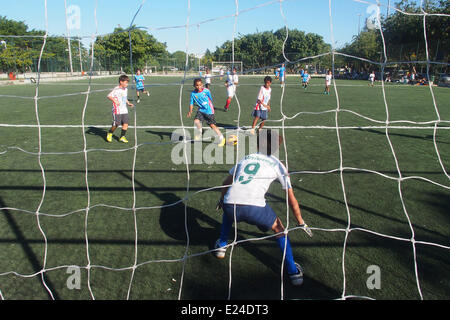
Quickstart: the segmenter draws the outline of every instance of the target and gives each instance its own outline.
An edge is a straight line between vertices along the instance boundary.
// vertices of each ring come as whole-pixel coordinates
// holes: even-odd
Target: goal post
[[[222,70],[225,75],[227,71],[231,71],[235,67],[238,73],[242,73],[243,71],[243,62],[241,61],[212,61],[211,66],[211,71],[213,75],[220,75]]]
[[[151,66],[146,66],[144,70],[144,74],[147,75],[157,75],[157,73],[158,67],[153,65]]]

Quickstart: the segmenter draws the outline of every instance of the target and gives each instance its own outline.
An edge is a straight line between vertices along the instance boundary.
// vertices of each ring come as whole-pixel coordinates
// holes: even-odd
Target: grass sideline
[[[131,113],[127,144],[105,142],[105,135],[111,121],[111,107],[106,95],[118,80],[114,78],[93,80],[83,119],[88,81],[79,81],[41,84],[39,88],[38,115],[41,126],[41,161],[45,174],[45,185],[38,158],[39,144],[33,85],[1,87],[0,156],[0,291],[4,299],[50,299],[40,274],[56,299],[91,299],[88,282],[96,299],[126,299],[130,287],[130,299],[177,299],[182,284],[181,299],[227,299],[229,291],[229,249],[225,261],[216,260],[210,252],[219,233],[221,214],[213,210],[219,195],[219,190],[202,191],[221,184],[231,166],[227,164],[189,164],[189,194],[186,166],[171,163],[171,127],[192,126],[192,119],[186,118],[192,85],[189,79],[181,89],[179,77],[148,77],[146,83],[151,93],[150,97],[144,96]],[[238,226],[238,245],[234,247],[231,268],[231,299],[333,299],[354,296],[381,299],[420,299],[415,272],[415,260],[423,299],[448,299],[450,290],[450,250],[416,242],[414,252],[412,242],[383,237],[376,233],[406,239],[412,238],[409,216],[416,240],[449,247],[450,190],[421,179],[405,179],[399,185],[397,168],[387,137],[391,140],[402,178],[419,176],[448,187],[450,183],[438,162],[433,137],[433,124],[392,123],[398,121],[429,122],[437,119],[430,88],[387,84],[385,89],[390,121],[392,126],[408,128],[383,129],[387,114],[381,86],[369,87],[366,81],[336,81],[341,112],[337,113],[338,125],[347,129],[336,130],[336,97],[333,86],[330,96],[323,95],[323,79],[313,79],[310,87],[305,91],[296,77],[288,77],[282,102],[287,150],[281,150],[280,158],[288,163],[293,185],[305,219],[315,229],[313,239],[298,229],[289,232],[295,256],[305,269],[305,282],[301,288],[291,287],[285,274],[281,280],[281,257],[275,241],[255,228],[244,224]],[[237,95],[241,109],[239,125],[250,126],[250,114],[263,77],[241,77]],[[211,89],[216,109],[216,121],[223,127],[235,127],[239,107],[235,98],[228,113],[223,112],[226,90],[222,82],[215,78]],[[448,123],[439,123],[437,131],[436,144],[446,171],[450,170],[450,132]],[[280,126],[282,90],[275,79],[272,88],[272,109],[266,126]],[[286,224],[285,194],[275,182],[268,193],[268,201]],[[446,88],[433,88],[441,120],[450,120],[450,91]],[[367,288],[367,267],[378,265],[381,271],[381,289]],[[68,266],[81,266],[81,289],[67,288]],[[347,238],[343,273],[343,249],[349,218],[341,182],[338,131],[342,150],[343,179],[350,218],[351,231]],[[377,123],[358,117],[355,113],[382,122]],[[188,195],[186,220],[183,199]],[[87,172],[85,163],[84,136],[86,140]],[[289,227],[295,226],[293,218],[289,217]],[[89,189],[89,209],[87,214],[88,199],[86,175]],[[180,117],[180,92],[182,104],[182,123]],[[134,99],[134,91],[129,89],[129,98]],[[408,216],[404,213],[400,190]],[[137,266],[130,282],[135,262]],[[34,214],[40,205],[39,216]]]

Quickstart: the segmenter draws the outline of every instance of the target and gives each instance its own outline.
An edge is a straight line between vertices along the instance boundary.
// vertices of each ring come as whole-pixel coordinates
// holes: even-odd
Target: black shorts
[[[113,114],[113,121],[112,125],[116,127],[117,127],[124,124],[128,124],[129,122],[129,118],[128,114]]]
[[[206,114],[202,112],[198,111],[197,112],[195,116],[194,120],[197,119],[201,121],[201,122],[206,121],[207,124],[209,125],[213,124],[216,125],[215,117],[214,114]]]

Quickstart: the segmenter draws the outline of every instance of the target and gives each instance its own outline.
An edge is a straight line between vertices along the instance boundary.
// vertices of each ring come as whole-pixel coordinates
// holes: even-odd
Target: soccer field
[[[369,87],[366,81],[337,80],[329,95],[323,95],[324,80],[314,78],[306,91],[301,87],[299,77],[288,77],[284,92],[276,79],[272,86],[271,110],[266,126],[279,130],[285,136],[286,148],[280,149],[280,159],[288,165],[292,183],[305,220],[315,233],[310,239],[289,215],[289,234],[295,259],[304,267],[305,277],[302,287],[293,287],[281,267],[282,257],[271,233],[263,233],[255,227],[244,224],[237,225],[236,244],[228,249],[226,259],[217,260],[212,252],[220,231],[221,213],[215,210],[222,182],[233,164],[227,162],[175,164],[172,152],[181,142],[171,140],[173,131],[183,126],[192,133],[193,118],[186,118],[193,81],[189,78],[182,87],[181,77],[154,77],[145,80],[150,96],[144,95],[130,114],[129,143],[105,142],[105,136],[111,124],[111,103],[105,97],[117,83],[117,76],[112,78],[40,84],[36,101],[36,87],[32,85],[0,86],[0,172],[0,295],[5,299],[271,299],[329,299],[352,298],[397,299],[450,299],[450,293],[450,129],[450,89],[444,88],[388,84]],[[218,124],[225,130],[252,125],[251,111],[264,76],[243,76],[229,112],[223,112],[227,91],[222,81],[214,79],[211,89]],[[266,199],[287,226],[286,193],[274,182]],[[72,286],[79,270],[80,287]],[[135,100],[135,94],[130,83],[129,98]],[[203,150],[212,144],[203,142]]]

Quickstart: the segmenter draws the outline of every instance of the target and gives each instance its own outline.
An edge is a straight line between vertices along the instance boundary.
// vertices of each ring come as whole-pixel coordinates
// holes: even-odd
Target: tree
[[[0,69],[5,72],[13,71],[15,72],[24,70],[32,64],[32,58],[37,52],[30,50],[30,41],[25,38],[6,37],[6,38],[1,40],[6,41],[6,48],[0,49]],[[3,16],[0,16],[0,34],[8,36],[20,36],[28,34],[28,27],[23,21],[18,21],[10,20]]]
[[[268,31],[245,35],[241,35],[234,41],[234,57],[235,61],[242,61],[246,69],[262,69],[266,67],[274,66],[286,61],[283,52],[283,44],[285,41],[284,51],[287,59],[293,62],[305,57],[316,55],[330,51],[330,46],[326,44],[321,36],[310,33],[306,34],[302,31],[295,30],[288,30],[288,36],[286,41],[286,29],[282,28],[274,32]],[[232,41],[227,41],[221,46],[217,48],[213,54],[215,61],[230,61],[232,56]]]
[[[388,56],[392,59],[398,59],[401,61],[409,61],[426,60],[426,52],[423,16],[414,16],[396,12],[382,22],[383,31],[388,51]],[[429,58],[433,60],[448,61],[450,45],[449,34],[450,36],[450,21],[447,17],[431,16],[427,16],[425,22],[425,26]],[[423,9],[429,14],[438,13],[450,14],[450,0],[429,0],[424,2]],[[398,9],[410,13],[422,13],[421,8],[409,0],[403,0],[396,4]]]
[[[365,29],[358,35],[353,37],[352,43],[347,45],[342,49],[340,51],[346,54],[376,62],[381,62],[383,50],[382,42],[381,37],[379,30],[369,30]],[[369,72],[373,66],[369,62],[358,60],[353,59],[355,58],[344,58],[346,65],[350,65],[355,68],[361,71]]]
[[[0,34],[7,36],[26,36],[24,37],[7,37],[3,40],[7,42],[6,49],[0,50],[0,69],[5,72],[23,72],[31,70],[37,71],[37,60],[41,57],[41,71],[68,71],[69,67],[67,47],[67,38],[61,37],[49,36],[46,41],[44,49],[41,56],[41,50],[44,43],[43,37],[46,32],[39,30],[28,30],[28,26],[24,22],[11,20],[0,16]],[[72,56],[79,58],[79,53],[78,39],[72,37],[71,42]],[[82,56],[86,56],[86,50],[82,48]]]
[[[115,28],[113,33],[102,37],[98,38],[94,46],[94,51],[97,57],[101,57],[101,65],[108,70],[114,70],[118,66],[127,73],[131,73],[138,68],[142,69],[147,65],[157,65],[157,61],[156,57],[167,56],[166,45],[158,41],[151,35],[145,31],[138,29],[131,28],[130,32],[122,28]],[[133,66],[135,70],[131,70],[131,61]],[[130,52],[130,36],[131,38],[131,55]]]
[[[401,10],[381,19],[382,39],[380,29],[371,30],[365,29],[357,36],[353,37],[352,43],[346,45],[340,52],[377,62],[384,62],[383,45],[384,40],[388,62],[405,62],[396,65],[397,68],[407,69],[419,71],[426,68],[426,64],[422,63],[418,65],[413,61],[426,61],[428,51],[428,60],[449,62],[450,44],[449,36],[450,30],[450,21],[448,17],[428,15],[424,17],[422,9],[429,14],[439,13],[444,14],[450,14],[450,0],[429,0],[423,2],[423,9],[416,1],[402,0],[395,4],[397,9]],[[370,64],[354,58],[344,58],[345,63],[351,64],[360,71],[368,71]],[[431,69],[437,68],[435,64],[431,64]],[[424,32],[424,18],[425,19],[425,34]]]

